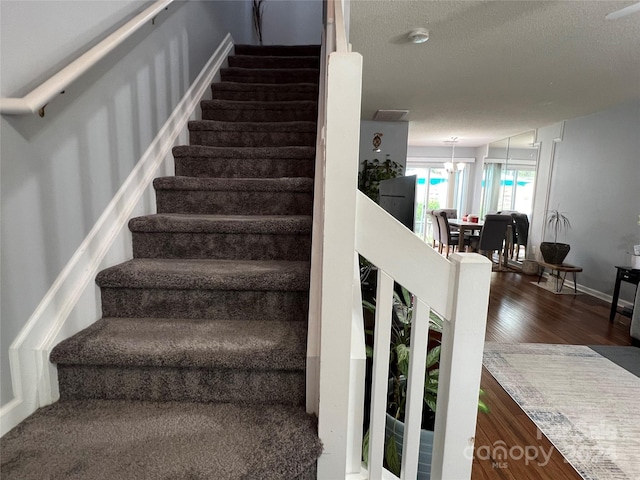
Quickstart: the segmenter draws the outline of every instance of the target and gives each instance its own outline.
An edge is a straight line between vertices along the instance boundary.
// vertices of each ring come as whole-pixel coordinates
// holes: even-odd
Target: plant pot
[[[568,244],[549,242],[542,242],[540,245],[540,251],[546,263],[558,265],[562,264],[570,250],[570,245]]]
[[[429,480],[430,476],[432,459],[434,432],[429,430],[420,430],[420,441],[419,458],[417,480]],[[393,440],[396,442],[399,459],[401,460],[402,456],[402,446],[404,434],[404,422],[397,420],[392,416],[386,413],[386,429],[385,438],[387,442]]]

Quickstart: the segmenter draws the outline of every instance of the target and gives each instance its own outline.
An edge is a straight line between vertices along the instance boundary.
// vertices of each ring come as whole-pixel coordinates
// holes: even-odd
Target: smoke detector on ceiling
[[[407,35],[410,42],[416,44],[422,44],[428,41],[429,37],[429,31],[425,28],[417,28],[410,31]]]
[[[377,121],[385,121],[389,122],[398,121],[404,121],[409,114],[409,110],[378,110],[374,115],[373,119]]]

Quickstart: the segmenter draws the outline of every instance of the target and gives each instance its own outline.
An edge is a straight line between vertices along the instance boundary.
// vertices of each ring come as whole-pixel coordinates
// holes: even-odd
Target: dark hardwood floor
[[[487,341],[506,343],[532,343],[601,345],[630,345],[629,318],[617,315],[614,323],[609,323],[609,304],[588,295],[555,295],[530,283],[537,278],[514,272],[493,272],[492,279],[486,337]],[[578,480],[582,478],[543,435],[539,434],[535,425],[487,371],[483,368],[481,385],[485,393],[484,399],[491,411],[487,414],[479,413],[475,438],[476,453],[473,464],[472,479],[555,480],[574,479]],[[513,453],[504,459],[498,458],[504,450]],[[616,276],[612,273],[612,284]]]

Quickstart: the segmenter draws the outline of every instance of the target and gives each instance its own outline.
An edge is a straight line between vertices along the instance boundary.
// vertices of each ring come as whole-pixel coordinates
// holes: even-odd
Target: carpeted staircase
[[[39,410],[2,439],[2,480],[61,479],[312,479],[322,447],[316,432],[316,420],[305,413],[305,370],[313,180],[320,48],[313,46],[279,47],[238,46],[213,89],[213,99],[202,103],[202,120],[189,122],[190,145],[174,148],[176,176],[155,179],[158,214],[131,219],[129,225],[133,238],[134,259],[101,271],[95,280],[101,289],[103,319],[56,346],[50,359],[57,364],[61,401]]]

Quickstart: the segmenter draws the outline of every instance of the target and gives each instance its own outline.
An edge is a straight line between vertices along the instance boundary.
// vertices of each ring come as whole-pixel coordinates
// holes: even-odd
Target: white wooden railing
[[[416,338],[427,338],[430,307],[444,318],[432,472],[432,479],[462,480],[470,477],[488,300],[490,276],[490,260],[476,254],[453,254],[446,260],[356,189],[358,168],[362,57],[349,51],[341,0],[328,0],[322,53],[326,61],[321,69],[318,139],[316,156],[315,193],[308,353],[307,410],[318,415],[318,430],[325,449],[317,464],[319,480],[398,478],[383,467],[384,427],[387,390],[390,325],[394,280],[414,294],[416,302],[412,331]],[[358,267],[358,252],[378,267],[377,296],[369,454],[369,465],[361,464],[366,359]],[[411,342],[407,411],[401,478],[416,479],[420,420],[427,344]]]
[[[14,115],[38,113],[40,116],[44,116],[44,109],[49,102],[59,95],[67,90],[70,85],[100,61],[148,22],[153,22],[158,14],[169,6],[175,0],[158,0],[143,11],[135,16],[119,28],[57,73],[52,76],[26,95],[19,98],[0,98],[0,113]]]

